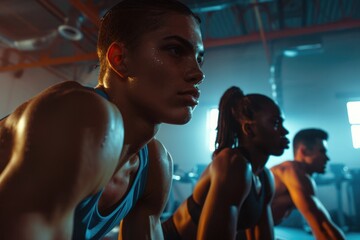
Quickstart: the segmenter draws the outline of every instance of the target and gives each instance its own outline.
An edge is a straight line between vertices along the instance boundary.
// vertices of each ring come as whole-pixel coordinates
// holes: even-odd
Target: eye
[[[200,66],[202,66],[204,61],[204,56],[202,55],[200,55],[197,57],[197,61]]]
[[[281,122],[278,118],[276,121],[275,119],[273,126],[274,130],[278,130],[281,124]]]
[[[182,47],[178,45],[169,45],[171,46],[167,46],[166,49],[170,54],[174,56],[179,57],[183,54],[184,51]]]

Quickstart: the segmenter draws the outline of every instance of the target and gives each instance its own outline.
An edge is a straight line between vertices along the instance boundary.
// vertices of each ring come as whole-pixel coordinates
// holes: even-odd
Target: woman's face
[[[130,51],[126,62],[126,66],[128,70],[127,88],[125,92],[130,100],[130,103],[136,107],[132,109],[140,109],[140,114],[156,123],[184,124],[191,119],[193,110],[197,106],[200,93],[198,87],[204,77],[201,67],[203,60],[204,49],[199,25],[195,19],[191,16],[187,16],[175,13],[168,13],[163,16],[162,25],[154,31],[149,32],[141,36],[140,42],[134,49]]]
[[[263,152],[268,155],[273,155],[278,156],[282,155],[285,149],[288,148],[289,140],[285,137],[289,133],[283,125],[283,118],[281,117],[281,113],[278,107],[273,103],[268,102],[265,107],[264,105],[263,110],[256,113],[254,119],[254,124],[253,128],[254,133],[253,142],[259,150]]]

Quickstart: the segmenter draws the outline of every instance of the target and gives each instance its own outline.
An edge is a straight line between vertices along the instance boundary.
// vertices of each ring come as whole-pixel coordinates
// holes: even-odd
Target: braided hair
[[[233,86],[224,92],[220,100],[219,107],[219,113],[218,120],[217,133],[215,143],[215,149],[213,156],[220,152],[223,148],[235,148],[241,145],[240,139],[242,138],[244,134],[242,129],[244,125],[244,123],[253,121],[256,113],[261,111],[265,109],[268,104],[275,104],[273,100],[265,95],[259,94],[252,94],[244,95],[243,91],[239,87]]]

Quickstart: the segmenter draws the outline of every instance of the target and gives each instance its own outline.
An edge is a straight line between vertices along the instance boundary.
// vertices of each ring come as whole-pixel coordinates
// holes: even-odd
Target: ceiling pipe
[[[98,59],[97,55],[94,51],[94,53],[90,53],[82,54],[77,55],[68,57],[50,58],[46,57],[37,61],[32,62],[28,63],[20,63],[13,65],[1,66],[0,68],[0,72],[11,71],[15,71],[21,69],[49,66],[68,64],[85,61],[97,61]]]
[[[67,17],[64,12],[51,2],[52,1],[46,0],[36,0],[38,3],[52,15],[57,19],[58,19],[59,23],[63,23],[67,21],[66,20]],[[83,35],[88,39],[90,43],[94,44],[96,47],[96,42],[93,41],[92,37],[87,29],[81,26],[81,30]],[[81,45],[76,41],[72,41],[73,44],[79,49],[84,52],[86,52],[82,45]],[[59,31],[62,32],[60,31],[65,30],[66,32],[66,28],[63,29]]]
[[[53,31],[48,34],[47,35],[35,38],[26,39],[20,40],[11,40],[4,36],[0,35],[0,41],[10,48],[12,48],[16,49],[20,51],[34,51],[44,49],[48,47],[52,44],[54,40],[57,36],[58,35],[57,31]]]
[[[234,1],[221,3],[216,2],[201,4],[197,4],[192,6],[190,3],[189,6],[194,13],[204,13],[216,11],[220,11],[224,9],[234,7],[235,5],[246,4],[246,5],[250,3],[253,0],[238,0]],[[275,0],[258,0],[258,3],[272,2]]]
[[[260,36],[263,47],[265,51],[266,59],[269,65],[271,65],[271,58],[269,48],[268,46],[266,37],[265,32],[263,27],[263,23],[261,17],[257,0],[253,0],[254,6],[254,10],[257,22],[259,29]]]
[[[314,26],[302,28],[281,30],[279,31],[267,32],[267,40],[273,40],[286,38],[299,36],[306,35],[322,33],[334,31],[355,29],[356,28],[360,28],[360,20],[343,20],[343,21],[332,23]],[[261,42],[261,35],[258,32],[242,36],[234,37],[219,39],[205,39],[204,44],[206,48],[219,47],[231,45],[244,44],[248,43]]]

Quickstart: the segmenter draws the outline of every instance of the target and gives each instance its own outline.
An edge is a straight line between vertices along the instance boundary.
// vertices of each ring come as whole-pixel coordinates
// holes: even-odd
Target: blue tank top
[[[121,220],[128,214],[137,201],[143,194],[146,182],[148,165],[148,148],[146,146],[139,151],[139,167],[132,185],[122,200],[113,211],[105,216],[100,214],[98,207],[98,203],[103,190],[94,195],[88,197],[79,203],[75,210],[74,227],[72,240],[91,240],[99,239],[104,236],[114,228],[114,227],[119,225]],[[106,94],[100,90],[96,90],[97,93],[106,98],[107,98]]]

